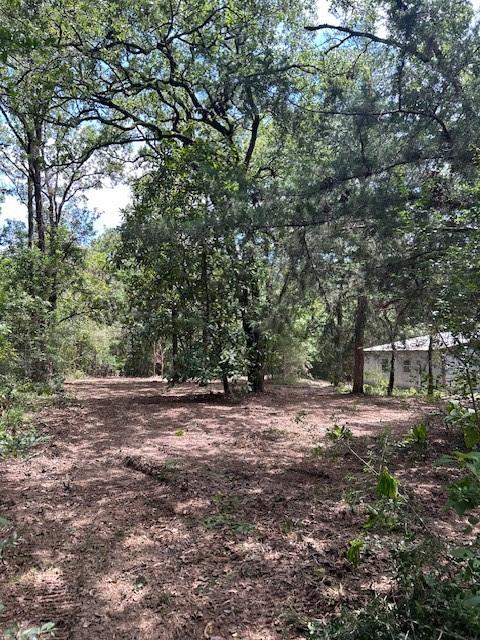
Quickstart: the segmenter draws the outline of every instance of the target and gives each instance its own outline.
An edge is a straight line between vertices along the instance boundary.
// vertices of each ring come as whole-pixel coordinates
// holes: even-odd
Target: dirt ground
[[[365,515],[360,508],[349,508],[347,496],[357,490],[361,500],[371,498],[373,481],[352,454],[314,456],[312,449],[323,443],[326,429],[335,423],[347,425],[353,432],[356,449],[364,456],[378,447],[378,438],[387,429],[399,440],[425,415],[432,425],[428,452],[409,455],[399,448],[391,465],[401,483],[414,496],[426,525],[449,536],[457,524],[444,507],[446,471],[433,466],[432,461],[451,446],[444,426],[435,417],[438,407],[416,399],[359,398],[339,394],[325,385],[270,386],[265,394],[227,402],[216,387],[179,386],[173,390],[153,379],[118,379],[72,381],[66,388],[78,401],[42,411],[37,418],[38,429],[51,438],[28,459],[0,461],[0,513],[10,519],[21,540],[0,562],[0,630],[15,620],[23,625],[51,621],[57,624],[57,637],[75,640],[186,640],[195,639],[276,640],[302,637],[298,625],[303,618],[319,618],[389,589],[389,554],[375,533],[368,534],[365,561],[354,571],[344,557],[348,541],[361,533]]]

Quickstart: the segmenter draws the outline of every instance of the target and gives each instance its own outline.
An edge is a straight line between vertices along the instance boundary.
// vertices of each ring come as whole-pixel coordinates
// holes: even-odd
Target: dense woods
[[[470,0],[333,0],[326,19],[323,5],[297,0],[97,0],[0,0],[0,168],[2,196],[15,197],[25,206],[25,222],[2,216],[0,263],[0,334],[1,438],[16,438],[22,419],[11,418],[18,399],[28,394],[61,393],[65,378],[159,376],[174,387],[182,383],[220,384],[228,402],[266,392],[268,385],[320,379],[355,395],[396,395],[395,344],[411,336],[430,336],[428,367],[415,393],[431,399],[445,394],[432,373],[433,337],[450,333],[461,368],[449,392],[460,403],[443,410],[466,438],[459,444],[454,436],[439,453],[450,454],[465,444],[469,451],[452,460],[468,473],[450,492],[450,505],[463,517],[480,503],[478,384],[480,352],[480,18]],[[328,630],[321,622],[297,621],[297,632],[306,638],[480,638],[476,518],[471,517],[464,574],[447,560],[433,592],[417,573],[424,559],[402,560],[396,611],[363,609],[357,625],[347,616]],[[98,235],[87,195],[107,183],[131,185],[132,201],[123,211],[121,224]],[[394,520],[408,519],[407,497],[388,470],[385,449],[374,466],[378,517],[388,529],[391,507],[400,494],[404,511]],[[364,347],[382,343],[392,345],[383,374],[374,385],[364,377]],[[335,424],[329,436],[336,455],[354,456],[364,462],[367,452],[354,447],[351,430]],[[432,629],[430,603],[451,605],[451,616]],[[363,543],[351,540],[349,562],[356,567]],[[423,446],[422,428],[408,437]],[[418,611],[410,609],[418,595]]]
[[[41,2],[34,5],[7,2],[3,8],[6,26],[2,36],[3,63],[1,85],[3,192],[16,194],[28,207],[28,222],[4,226],[2,259],[4,372],[40,380],[77,371],[153,374],[159,347],[164,372],[171,379],[213,380],[247,374],[251,390],[262,390],[264,375],[289,377],[314,372],[337,382],[355,377],[355,390],[362,392],[360,345],[397,340],[411,333],[476,332],[478,283],[477,138],[477,27],[470,3],[380,3],[337,7],[339,26],[315,24],[315,11],[297,3],[280,2],[222,5],[183,2],[176,9],[150,4]],[[92,217],[83,194],[107,177],[133,183],[134,200],[120,229],[92,242]],[[20,321],[28,331],[15,331]]]

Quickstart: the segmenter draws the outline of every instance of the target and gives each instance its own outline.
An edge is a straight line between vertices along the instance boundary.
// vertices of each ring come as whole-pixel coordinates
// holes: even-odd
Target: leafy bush
[[[32,408],[41,398],[37,391],[50,395],[52,391],[50,386],[46,387],[28,384],[26,385],[5,387],[1,389],[0,395],[4,409],[0,417],[0,458],[11,457],[25,457],[31,448],[47,440],[47,437],[39,435],[31,425],[30,420],[25,413],[25,408]]]
[[[51,637],[55,635],[56,625],[52,622],[48,622],[41,625],[32,627],[22,630],[19,624],[17,623],[3,631],[3,638],[6,640],[39,640],[42,638]]]
[[[353,435],[352,431],[348,427],[341,425],[336,424],[332,427],[327,429],[326,434],[326,438],[332,442],[344,441],[348,441],[352,439]]]
[[[364,541],[359,538],[355,538],[349,542],[346,556],[348,561],[354,566],[358,565],[360,563],[361,553],[365,545]]]
[[[379,476],[377,484],[377,494],[379,498],[394,499],[398,498],[398,481],[394,477],[388,470],[387,468],[383,468]]]
[[[445,552],[434,543],[398,549],[394,555],[397,586],[395,592],[387,597],[377,597],[359,611],[345,612],[329,624],[311,621],[305,625],[304,637],[314,640],[404,640],[410,639],[427,640],[441,638],[445,640],[470,640],[480,637],[480,566],[478,547],[452,549],[445,557]]]
[[[5,433],[0,433],[0,458],[10,457],[17,458],[27,456],[30,449],[35,446],[47,441],[49,437],[38,435],[34,430],[26,433],[17,433],[13,434]]]
[[[311,640],[406,640],[411,638],[417,640],[468,640],[480,637],[480,536],[467,546],[449,546],[435,537],[427,536],[420,544],[408,537],[391,550],[394,563],[395,585],[389,596],[375,598],[359,610],[346,612],[329,622],[310,620],[304,624],[304,635]],[[480,506],[480,452],[472,451],[442,457],[441,463],[458,465],[466,472],[462,478],[448,486],[449,504],[460,516]],[[403,514],[404,523],[409,503],[408,496],[399,494],[398,483],[384,465],[377,477],[377,502],[364,528],[386,523],[385,516],[390,514],[386,505],[394,506],[393,517],[402,516],[401,504],[405,506]],[[353,566],[359,563],[363,542],[359,537],[350,542],[346,557]],[[470,420],[470,412],[455,412],[453,421],[463,423],[465,419]],[[468,518],[469,525],[465,531],[471,533],[480,520],[472,514]],[[426,429],[417,429],[415,440],[423,439]],[[414,510],[410,510],[409,516],[418,517]]]
[[[448,413],[445,419],[446,424],[462,429],[466,447],[471,449],[480,443],[480,426],[477,414],[474,409],[451,402],[448,407]]]
[[[465,476],[449,485],[448,490],[448,504],[452,508],[460,515],[464,515],[466,511],[476,508],[480,503],[480,452],[457,452],[451,456],[443,456],[438,462],[439,464],[458,465],[466,472]]]
[[[405,443],[407,444],[424,447],[427,443],[428,439],[428,430],[427,426],[423,423],[419,423],[411,428],[406,438]]]

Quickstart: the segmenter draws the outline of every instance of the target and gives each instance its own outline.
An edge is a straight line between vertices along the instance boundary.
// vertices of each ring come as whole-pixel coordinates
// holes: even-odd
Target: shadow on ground
[[[300,637],[298,621],[304,617],[322,617],[351,602],[358,602],[387,587],[390,572],[387,553],[377,553],[356,573],[345,562],[346,542],[357,535],[365,516],[349,508],[343,499],[353,480],[366,499],[373,490],[357,459],[349,453],[314,458],[312,448],[323,443],[326,429],[336,422],[353,429],[357,451],[366,456],[385,429],[400,439],[412,424],[436,408],[413,400],[340,396],[332,388],[271,386],[266,394],[227,402],[214,387],[206,391],[187,385],[172,390],[153,380],[83,380],[69,384],[69,391],[78,398],[78,404],[46,411],[38,418],[43,430],[53,437],[30,461],[1,461],[0,512],[11,519],[22,540],[1,565],[0,600],[5,606],[0,627],[14,620],[29,623],[53,620],[58,624],[57,638],[86,639],[191,640],[216,636],[241,640],[275,640]],[[431,450],[412,462],[398,454],[393,464],[397,474],[416,491],[425,519],[448,531],[451,524],[442,508],[444,472],[433,469],[431,462],[445,446],[445,434],[439,426]]]

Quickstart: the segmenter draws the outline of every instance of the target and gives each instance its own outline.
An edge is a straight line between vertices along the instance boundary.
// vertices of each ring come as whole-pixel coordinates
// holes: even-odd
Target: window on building
[[[411,370],[411,362],[409,359],[405,359],[403,362],[403,370],[405,373],[409,373]]]
[[[389,366],[389,362],[388,358],[383,358],[381,362],[381,367],[383,372],[388,372],[390,367]]]

